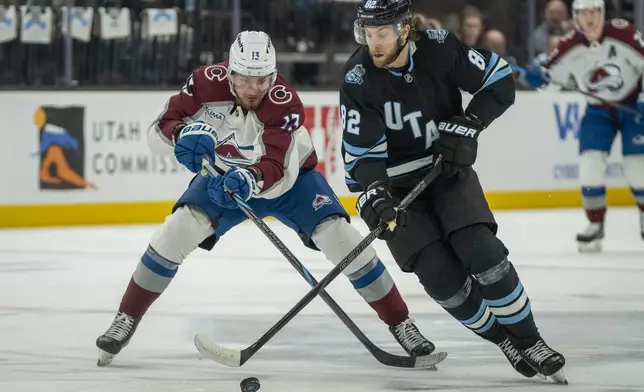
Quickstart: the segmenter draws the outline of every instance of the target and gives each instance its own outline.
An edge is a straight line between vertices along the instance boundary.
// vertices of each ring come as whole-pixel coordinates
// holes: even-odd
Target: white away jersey
[[[583,34],[577,31],[573,31],[566,36],[554,51],[550,55],[545,67],[549,69],[551,79],[559,84],[568,85],[572,77],[580,90],[593,94],[609,102],[621,102],[635,100],[637,96],[642,90],[642,75],[644,75],[644,38],[633,26],[623,19],[613,19],[605,23],[602,37],[595,43],[589,43]],[[600,101],[587,96],[589,104],[600,105]]]
[[[259,107],[255,110],[245,111],[235,103],[235,98],[231,93],[227,76],[227,62],[217,64],[201,67],[194,71],[181,91],[169,99],[164,110],[149,130],[149,146],[155,152],[165,154],[173,154],[173,132],[187,123],[195,121],[202,121],[213,127],[217,133],[216,160],[215,165],[222,172],[233,166],[243,166],[254,165],[262,171],[263,181],[258,184],[262,189],[258,196],[270,199],[278,197],[288,191],[294,184],[301,170],[312,169],[318,164],[312,141],[306,129],[302,125],[305,119],[303,105],[294,89],[279,75]]]

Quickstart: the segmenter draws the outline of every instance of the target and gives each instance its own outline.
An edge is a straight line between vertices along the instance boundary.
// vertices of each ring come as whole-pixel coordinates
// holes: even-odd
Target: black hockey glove
[[[370,185],[359,197],[356,207],[361,217],[366,223],[370,230],[374,230],[382,221],[386,222],[397,221],[398,215],[395,207],[396,205],[386,185],[381,181],[377,181]],[[394,231],[386,230],[378,238],[386,240],[392,239],[394,235]]]
[[[483,125],[479,122],[466,117],[455,116],[446,121],[440,121],[438,127],[440,134],[436,147],[436,153],[443,155],[443,168],[442,175],[449,177],[454,176],[458,171],[460,167],[466,167],[471,166],[476,162],[478,144],[477,139],[480,132],[484,129]]]

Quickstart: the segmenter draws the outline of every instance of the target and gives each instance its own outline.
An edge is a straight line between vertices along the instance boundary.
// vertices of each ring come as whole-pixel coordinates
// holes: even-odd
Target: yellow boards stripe
[[[118,224],[141,224],[162,222],[165,217],[170,214],[173,202],[129,202],[125,203],[64,204],[52,205],[10,205],[0,206],[0,227],[7,228],[51,226]],[[489,192],[485,194],[493,211],[494,210],[581,207],[581,196],[579,190],[553,190],[551,191]],[[635,205],[630,189],[626,188],[608,189],[607,196],[607,205],[612,206]],[[357,196],[339,196],[339,199],[351,216],[356,214],[355,204]]]

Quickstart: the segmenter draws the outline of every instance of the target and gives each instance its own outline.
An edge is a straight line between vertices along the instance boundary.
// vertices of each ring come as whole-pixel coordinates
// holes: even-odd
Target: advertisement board
[[[109,92],[6,92],[0,92],[0,108],[12,120],[3,122],[0,155],[3,185],[0,191],[0,227],[12,227],[67,224],[138,223],[159,221],[170,212],[172,204],[185,189],[192,176],[170,156],[154,155],[149,151],[146,140],[147,128],[162,110],[172,91],[139,92],[131,91]],[[482,133],[476,168],[491,205],[494,209],[579,206],[581,201],[578,178],[578,130],[585,106],[583,97],[573,93],[549,93],[519,92],[514,106]],[[310,132],[320,160],[317,169],[325,175],[349,211],[354,212],[355,194],[350,194],[344,183],[343,161],[340,153],[341,133],[337,92],[301,92],[306,114],[305,125]],[[621,164],[621,144],[619,136],[614,145],[607,171],[610,204],[631,204],[632,200],[623,178]]]

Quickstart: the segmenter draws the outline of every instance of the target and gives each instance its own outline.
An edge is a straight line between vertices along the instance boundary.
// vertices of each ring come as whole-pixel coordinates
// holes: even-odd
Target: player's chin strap
[[[410,41],[406,40],[401,43],[402,39],[402,38],[399,37],[397,41],[398,47],[396,54],[392,60],[391,60],[390,64],[396,61],[408,43]]]
[[[414,67],[414,60],[412,54],[412,48],[410,44],[409,46],[409,65],[407,69],[407,73],[411,73]],[[396,76],[403,76],[403,72],[393,69],[386,67],[387,70],[391,73]],[[399,50],[394,59],[390,64],[394,62],[399,56],[402,51],[407,45],[407,43],[410,41],[406,41],[405,45],[399,46]]]

